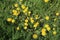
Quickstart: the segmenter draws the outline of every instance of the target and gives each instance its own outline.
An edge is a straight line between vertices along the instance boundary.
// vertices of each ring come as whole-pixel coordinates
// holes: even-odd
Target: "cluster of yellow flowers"
[[[53,35],[56,35],[57,33],[55,28],[53,28]]]
[[[9,18],[7,18],[7,21],[10,22],[15,23],[15,19]]]
[[[29,11],[28,7],[27,7],[23,4],[21,4],[21,8],[23,13],[26,15],[27,15],[28,19],[27,17],[24,21],[24,29],[26,30],[28,27],[28,22],[31,22],[32,23],[34,28],[36,29],[39,25],[39,24],[38,20],[36,23],[33,17],[30,17],[31,11]],[[51,29],[50,25],[48,24],[44,24],[44,26],[41,31],[41,35],[44,36],[48,35],[47,34],[46,31],[48,31],[48,33]],[[17,8],[12,10],[12,14],[15,16],[18,16],[20,13],[21,12],[20,9],[19,5],[17,3],[13,5],[15,6],[13,7]],[[10,22],[15,23],[15,19],[9,18],[7,18],[7,21]],[[33,38],[36,39],[38,38],[38,35],[37,34],[33,34]],[[47,21],[51,18],[47,15],[45,17],[46,22]],[[57,33],[54,27],[53,29],[53,35],[57,35],[55,34]],[[38,15],[35,15],[35,18],[36,20],[40,18],[39,17]],[[20,29],[19,25],[16,29],[16,30],[20,30]],[[49,0],[44,0],[44,2],[49,2]],[[56,16],[59,16],[60,14],[58,13],[56,13]],[[54,20],[55,22],[57,18],[55,18]],[[19,1],[22,2],[22,0]],[[29,16],[29,17],[28,18],[28,16]]]
[[[26,31],[28,24],[28,19],[25,19],[24,28]]]
[[[44,28],[42,28],[41,32],[42,36],[46,36],[47,34],[46,33],[46,29]]]
[[[23,3],[21,6],[22,10],[23,8],[23,13],[26,15],[30,16],[31,12],[31,11],[28,10],[28,6],[27,8]]]
[[[34,19],[31,17],[30,18],[30,22],[33,23],[34,23]]]
[[[17,8],[12,10],[12,14],[15,16],[18,16],[20,13],[20,7],[19,9],[17,2],[15,5],[14,3],[14,7]]]
[[[47,24],[44,25],[44,26],[47,30],[48,31],[52,30],[51,29],[49,25]]]
[[[46,25],[45,23],[44,28],[43,27],[41,31],[42,35],[42,36],[46,36],[47,35],[46,31],[50,31],[51,29],[51,28],[47,23]],[[56,35],[56,31],[54,27],[53,30],[53,35]]]
[[[35,19],[39,19],[39,16],[37,15],[35,15]]]
[[[36,28],[39,24],[40,23],[36,22],[33,27]]]

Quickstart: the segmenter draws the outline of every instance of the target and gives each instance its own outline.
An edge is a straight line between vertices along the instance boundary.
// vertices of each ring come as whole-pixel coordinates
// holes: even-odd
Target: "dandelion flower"
[[[28,23],[24,23],[25,26],[28,26]]]
[[[25,21],[27,24],[28,20],[28,19],[26,19]]]
[[[48,0],[44,0],[45,3],[46,1],[46,3],[50,1]]]
[[[38,37],[38,35],[37,34],[33,34],[33,39],[37,39]]]
[[[35,27],[37,27],[39,23],[37,22],[36,22],[33,27],[37,28]]]
[[[35,15],[35,19],[38,19],[39,18],[38,15]]]
[[[44,28],[42,28],[41,32],[45,32],[47,30]]]
[[[26,7],[26,6],[22,4],[21,7],[23,9],[27,8]]]
[[[12,18],[7,18],[7,21],[10,22],[12,21]]]
[[[26,31],[27,27],[27,26],[25,26],[24,28]]]
[[[56,13],[56,16],[59,16],[59,13]]]
[[[13,13],[17,13],[17,10],[12,10]]]
[[[46,28],[48,32],[49,31],[52,29],[49,27]]]
[[[24,9],[23,12],[23,13],[27,13],[28,11],[28,7]]]
[[[56,35],[57,32],[55,31],[53,31],[53,35]]]
[[[28,11],[28,16],[30,16],[31,12],[32,11]]]
[[[18,6],[17,2],[16,4],[14,4],[15,7],[19,7]]]
[[[20,28],[18,27],[15,29],[20,30]]]
[[[34,20],[31,16],[30,21],[32,23],[34,23]]]
[[[49,20],[49,16],[46,16],[45,19],[48,20]]]
[[[12,19],[12,23],[15,23],[15,19]]]
[[[43,31],[42,34],[42,36],[46,36],[47,35],[45,31]]]

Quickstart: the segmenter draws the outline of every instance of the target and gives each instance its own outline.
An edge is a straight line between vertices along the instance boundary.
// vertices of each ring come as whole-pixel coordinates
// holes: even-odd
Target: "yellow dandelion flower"
[[[20,14],[16,11],[18,10],[13,10],[13,14],[14,16],[18,16]]]
[[[33,27],[37,28],[35,27],[37,27],[36,23]]]
[[[19,7],[18,6],[17,2],[16,4],[14,4],[15,7]]]
[[[56,35],[58,33],[55,31],[53,31],[53,35]]]
[[[12,19],[12,23],[15,23],[15,19]]]
[[[23,9],[27,8],[26,7],[26,6],[22,4],[21,7]]]
[[[28,26],[28,23],[24,23],[25,26]]]
[[[16,30],[20,30],[19,26],[18,28],[17,26]]]
[[[28,11],[28,16],[30,16],[31,12],[32,11]]]
[[[30,20],[32,24],[33,22],[34,24],[34,20]]]
[[[33,34],[33,39],[37,39],[38,37],[38,35],[37,34]]]
[[[41,35],[44,36],[48,35],[47,34],[44,30]]]
[[[49,31],[52,29],[49,27],[46,28],[48,32]]]
[[[56,16],[59,16],[59,13],[56,13]]]
[[[38,19],[39,18],[37,14],[35,17],[35,19]]]
[[[46,29],[44,28],[42,28],[41,33],[42,31],[42,36],[46,36]]]
[[[12,10],[13,13],[17,13],[17,10]]]
[[[28,19],[26,19],[25,21],[27,24],[28,20]]]
[[[32,23],[34,23],[34,20],[31,16],[30,21]]]
[[[28,11],[28,7],[26,7],[23,11],[23,13],[27,13]]]
[[[48,31],[52,30],[51,29],[49,25],[47,24],[44,25],[44,26],[47,30]]]
[[[46,3],[50,1],[48,0],[44,0],[45,3],[46,1]]]
[[[27,26],[25,26],[24,28],[26,31],[27,27]]]
[[[46,16],[45,19],[48,20],[49,20],[49,16]]]
[[[17,13],[13,13],[14,17],[15,16],[19,15]]]
[[[36,22],[33,27],[35,27],[36,28],[39,24],[40,23]]]
[[[12,18],[7,18],[7,21],[10,22],[12,21]]]
[[[45,32],[47,30],[44,28],[42,28],[41,32]]]
[[[13,13],[14,16],[18,16],[20,14],[18,13]]]

